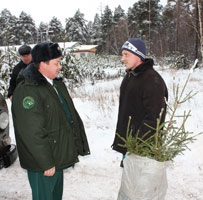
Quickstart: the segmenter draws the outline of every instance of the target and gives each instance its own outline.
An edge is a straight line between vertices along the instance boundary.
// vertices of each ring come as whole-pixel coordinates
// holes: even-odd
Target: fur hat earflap
[[[35,46],[33,48],[31,52],[33,61],[36,64],[41,62],[41,61],[45,62],[62,56],[62,53],[60,48],[58,44],[59,43],[48,42],[45,42],[38,44]]]

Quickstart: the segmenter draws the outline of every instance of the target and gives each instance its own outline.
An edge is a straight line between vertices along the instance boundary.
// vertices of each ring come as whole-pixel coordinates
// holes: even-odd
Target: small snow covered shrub
[[[11,48],[7,47],[4,48],[6,49],[1,49],[0,52],[0,90],[1,94],[5,97],[7,94],[7,92],[9,84],[10,79],[10,75],[14,66],[16,65],[19,60],[18,56],[17,55],[16,49]]]
[[[172,60],[171,68],[180,69],[189,69],[190,65],[190,62],[186,56],[182,54],[183,55],[176,55]]]
[[[87,82],[91,83],[93,86],[97,81],[102,80],[108,80],[120,77],[124,74],[124,68],[122,64],[117,56],[107,56],[93,55],[95,56],[77,58],[73,55],[72,54],[69,54],[65,55],[62,61],[62,65],[63,67],[62,72],[62,76],[66,79],[67,85],[71,88],[79,86]]]

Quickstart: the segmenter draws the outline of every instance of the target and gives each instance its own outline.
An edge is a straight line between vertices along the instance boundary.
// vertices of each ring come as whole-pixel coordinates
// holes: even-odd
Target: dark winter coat
[[[21,71],[25,69],[28,65],[26,64],[21,60],[13,69],[11,76],[9,85],[8,92],[7,96],[8,98],[13,95],[14,90],[16,87],[16,83],[18,75]]]
[[[14,128],[20,163],[23,168],[34,171],[43,171],[51,168],[54,166],[58,169],[66,168],[71,166],[78,162],[78,155],[82,155],[82,156],[90,154],[90,152],[82,120],[75,108],[72,100],[65,85],[60,78],[53,81],[66,100],[68,106],[73,120],[73,124],[70,124],[56,92],[53,87],[31,63],[24,71],[22,75],[19,79],[19,82],[13,94],[12,109]]]
[[[130,127],[133,131],[133,136],[139,129],[139,136],[142,137],[147,131],[151,131],[148,136],[152,135],[155,132],[148,127],[156,127],[156,121],[160,114],[162,108],[164,108],[164,112],[162,116],[162,122],[164,122],[165,115],[166,111],[166,101],[164,100],[168,98],[168,93],[167,88],[164,81],[160,75],[153,68],[153,59],[146,59],[145,62],[140,65],[133,70],[128,71],[123,80],[120,89],[120,93],[119,108],[117,124],[116,131],[122,137],[126,138],[127,125],[129,120],[129,116],[131,116],[131,123]],[[126,153],[127,149],[119,146],[119,144],[123,144],[120,138],[116,135],[112,146],[114,150],[124,154]]]

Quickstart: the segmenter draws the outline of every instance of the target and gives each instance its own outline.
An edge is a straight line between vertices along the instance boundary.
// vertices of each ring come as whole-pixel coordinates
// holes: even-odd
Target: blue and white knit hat
[[[129,51],[139,57],[143,60],[145,60],[146,54],[146,48],[145,44],[141,39],[137,38],[130,38],[129,40],[124,43],[121,50],[125,50]]]

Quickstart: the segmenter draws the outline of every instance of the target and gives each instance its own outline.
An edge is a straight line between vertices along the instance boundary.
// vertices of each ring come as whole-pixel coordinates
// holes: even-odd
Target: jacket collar
[[[33,63],[31,64],[24,70],[22,74],[22,78],[23,78],[31,82],[34,82],[40,84],[46,84],[47,82],[46,78],[42,75],[34,65]]]
[[[149,58],[150,59],[145,59],[145,61],[134,69],[135,70],[127,70],[127,72],[130,76],[131,73],[133,76],[137,76],[147,70],[153,68],[154,63],[153,59]]]

